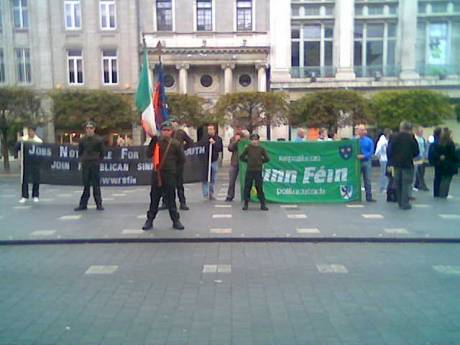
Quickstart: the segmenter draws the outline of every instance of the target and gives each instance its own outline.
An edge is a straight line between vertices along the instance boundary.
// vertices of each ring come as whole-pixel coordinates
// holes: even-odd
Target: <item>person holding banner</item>
[[[214,187],[216,182],[216,178],[218,169],[218,164],[219,154],[223,152],[223,145],[222,138],[217,135],[216,128],[214,124],[209,124],[207,127],[207,133],[202,140],[206,143],[206,150],[205,148],[206,156],[208,159],[205,172],[204,179],[202,186],[203,197],[211,200],[215,200],[214,195]]]
[[[90,187],[93,186],[93,195],[96,205],[97,210],[103,211],[101,191],[100,188],[100,163],[104,156],[104,147],[103,140],[99,136],[95,135],[95,123],[91,121],[88,121],[85,127],[86,135],[79,141],[78,151],[82,169],[82,177],[84,189],[80,201],[79,206],[74,209],[74,211],[82,211],[87,210],[87,206],[90,195]]]
[[[250,198],[250,194],[254,181],[257,192],[257,195],[260,202],[260,210],[267,211],[265,196],[263,190],[263,181],[262,172],[263,164],[267,163],[270,159],[265,149],[260,146],[259,135],[254,133],[250,137],[251,143],[241,152],[240,160],[247,163],[247,167],[245,179],[244,194],[243,193],[244,203],[243,210],[248,210],[248,206]]]
[[[35,203],[39,202],[39,194],[40,172],[40,162],[39,158],[30,159],[27,166],[24,165],[24,156],[23,143],[43,143],[42,139],[37,136],[35,127],[29,127],[27,131],[27,136],[21,138],[20,142],[16,146],[16,152],[21,151],[21,155],[22,159],[21,164],[21,170],[22,192],[22,196],[18,203],[25,203],[29,198],[29,179],[33,180],[32,181],[32,198]]]
[[[146,221],[142,228],[145,232],[153,228],[153,222],[158,212],[158,208],[161,197],[163,197],[169,210],[169,214],[173,223],[173,228],[177,230],[182,230],[185,228],[179,220],[180,216],[177,210],[175,200],[175,192],[177,179],[177,175],[185,162],[185,158],[184,151],[179,142],[173,138],[173,127],[170,121],[165,121],[160,125],[161,137],[153,136],[148,147],[147,156],[153,158],[153,165],[150,196],[150,204]]]

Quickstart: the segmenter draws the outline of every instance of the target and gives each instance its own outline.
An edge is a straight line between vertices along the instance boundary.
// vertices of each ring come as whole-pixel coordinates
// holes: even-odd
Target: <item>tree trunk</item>
[[[8,151],[7,134],[7,129],[2,129],[1,144],[2,142],[2,151],[1,156],[2,154],[3,160],[4,170],[8,172],[10,171],[9,155]]]
[[[271,141],[271,126],[269,123],[266,127],[266,135],[267,141]]]

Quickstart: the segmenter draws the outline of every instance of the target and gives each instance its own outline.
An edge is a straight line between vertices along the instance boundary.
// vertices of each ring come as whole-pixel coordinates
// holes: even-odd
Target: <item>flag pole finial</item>
[[[157,46],[156,44],[156,48],[159,58],[159,63],[161,63],[161,59],[163,48],[162,43],[161,45],[161,41],[158,41]]]

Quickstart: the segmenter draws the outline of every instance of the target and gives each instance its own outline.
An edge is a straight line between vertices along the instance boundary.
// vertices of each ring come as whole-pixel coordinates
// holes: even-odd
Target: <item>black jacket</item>
[[[220,151],[221,152],[223,152],[223,144],[222,139],[220,136],[216,135],[212,137],[215,141],[215,142],[212,146],[212,154],[211,161],[214,162],[218,160]],[[199,142],[205,144],[205,149],[206,157],[208,160],[209,154],[209,149],[210,145],[209,144],[209,140],[212,136],[206,135],[202,137],[204,138]]]
[[[419,149],[418,144],[413,134],[405,132],[399,132],[390,138],[387,150],[388,161],[390,165],[396,168],[413,168],[413,159],[419,155]]]
[[[153,156],[155,144],[159,143],[160,151],[160,171],[165,173],[176,174],[180,167],[184,165],[185,161],[185,157],[184,152],[180,144],[176,139],[172,138],[169,140],[165,138],[159,138],[155,135],[151,140],[147,149],[146,153],[147,157],[152,158]],[[170,141],[169,150],[167,148]]]
[[[102,160],[104,156],[104,145],[102,139],[98,136],[95,135],[91,136],[84,136],[81,140],[80,138],[78,149],[80,161],[85,162]]]
[[[182,148],[186,149],[191,145],[193,144],[193,139],[191,139],[189,135],[182,129],[177,129],[174,131],[173,138],[175,139],[179,142]]]
[[[440,142],[435,148],[433,154],[433,160],[435,167],[439,168],[442,175],[454,175],[458,173],[456,151],[455,145],[452,141],[450,143],[443,145]],[[441,159],[442,156],[445,159]]]

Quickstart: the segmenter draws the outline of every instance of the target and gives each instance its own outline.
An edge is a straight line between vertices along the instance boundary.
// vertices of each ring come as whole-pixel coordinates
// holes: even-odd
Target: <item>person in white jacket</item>
[[[388,162],[387,153],[388,142],[389,138],[392,133],[391,129],[385,129],[383,133],[380,137],[377,143],[375,152],[375,156],[378,158],[380,166],[380,179],[379,177],[380,192],[382,193],[386,192],[388,181],[388,179],[386,175],[387,163]]]

